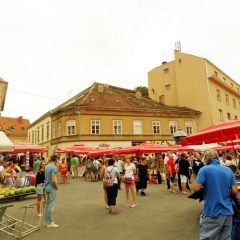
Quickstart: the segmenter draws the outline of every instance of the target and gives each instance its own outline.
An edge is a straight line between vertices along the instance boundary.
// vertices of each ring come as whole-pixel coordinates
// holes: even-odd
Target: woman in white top
[[[132,207],[136,207],[136,200],[135,185],[134,176],[136,173],[136,168],[135,164],[131,163],[130,160],[130,156],[126,155],[128,156],[125,156],[125,165],[124,167],[125,171],[124,178],[127,179],[125,178],[130,178],[132,179],[130,183],[128,183],[124,182],[124,179],[123,180],[125,186],[126,196],[127,201],[125,205],[126,207],[130,206]],[[133,199],[133,203],[131,204],[130,205],[129,196],[129,189],[130,187]]]

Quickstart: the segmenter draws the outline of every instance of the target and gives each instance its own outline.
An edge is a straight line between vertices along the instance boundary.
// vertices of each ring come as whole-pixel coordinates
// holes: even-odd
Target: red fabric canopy
[[[234,150],[239,150],[240,149],[240,145],[236,145],[232,146],[220,146],[212,148],[212,150],[219,151],[224,151],[231,150],[229,151]]]
[[[240,120],[236,120],[232,121],[229,121],[214,125],[204,129],[194,134],[188,136],[183,139],[180,143],[182,146],[191,145],[200,145],[204,142],[205,143],[213,143],[222,142],[230,140],[234,140],[238,138],[240,138]]]
[[[36,152],[40,153],[48,151],[49,150],[45,147],[35,144],[27,142],[23,142],[25,143],[21,143],[15,144],[15,148],[14,151],[15,153],[24,152]]]

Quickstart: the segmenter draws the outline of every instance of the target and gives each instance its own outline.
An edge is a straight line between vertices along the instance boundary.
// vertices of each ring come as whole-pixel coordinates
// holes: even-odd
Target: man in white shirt
[[[123,175],[124,162],[120,159],[118,154],[117,153],[114,157],[115,161],[114,165],[118,170],[121,176]],[[116,177],[118,178],[118,189],[121,190],[122,190],[121,185],[121,178]]]

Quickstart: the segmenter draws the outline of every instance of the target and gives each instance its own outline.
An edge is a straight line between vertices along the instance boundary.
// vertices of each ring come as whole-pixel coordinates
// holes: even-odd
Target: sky
[[[90,0],[0,0],[0,77],[9,83],[4,109],[0,116],[17,117],[22,116],[32,123],[44,114],[90,86],[95,82],[105,83],[119,87],[133,89],[138,86],[148,86],[147,72],[160,65],[164,61],[174,61],[175,42],[180,41],[182,52],[206,58],[215,64],[233,79],[240,84],[240,69],[239,65],[240,47],[240,17],[239,13],[240,1],[236,0],[223,1],[218,0]]]

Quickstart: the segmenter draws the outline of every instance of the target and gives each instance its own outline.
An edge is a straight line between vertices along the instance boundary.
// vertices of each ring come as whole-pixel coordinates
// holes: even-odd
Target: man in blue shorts
[[[200,240],[210,240],[219,239],[226,240],[231,238],[232,220],[233,210],[231,196],[237,195],[238,191],[234,175],[230,168],[220,165],[218,153],[212,150],[210,150],[205,153],[204,158],[204,163],[206,166],[202,167],[199,171],[195,182],[193,186],[193,191],[198,192],[203,186],[204,200],[204,205],[202,214],[200,218]]]

